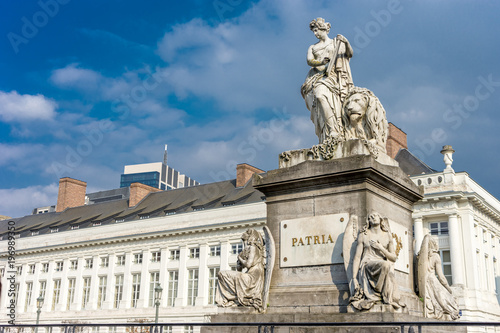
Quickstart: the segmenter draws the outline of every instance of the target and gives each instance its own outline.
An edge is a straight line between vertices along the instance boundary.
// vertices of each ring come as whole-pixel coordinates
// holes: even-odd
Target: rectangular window
[[[101,260],[100,267],[108,267],[109,265],[109,257],[101,257]]]
[[[143,254],[141,253],[137,253],[135,254],[134,255],[134,259],[133,263],[136,264],[141,264],[143,259]]]
[[[123,286],[124,276],[122,275],[116,275],[115,284],[115,289],[114,306],[115,308],[119,308],[120,302],[122,300],[123,290]]]
[[[236,255],[240,253],[243,249],[243,245],[240,241],[240,243],[234,244],[231,245],[231,252],[232,254],[236,254]]]
[[[189,269],[188,274],[188,291],[187,304],[193,306],[195,305],[195,301],[197,296],[198,296],[198,273],[199,273],[198,269]]]
[[[56,271],[62,271],[63,269],[63,262],[61,261],[60,261],[56,262],[55,272]]]
[[[160,262],[161,260],[161,252],[159,251],[154,251],[156,252],[152,252],[151,262]]]
[[[193,326],[184,326],[184,333],[193,333],[194,331],[194,330]]]
[[[180,256],[180,250],[178,249],[174,249],[176,250],[170,250],[170,259],[173,260],[179,260]]]
[[[58,227],[52,227],[51,229],[50,227],[50,232],[53,233],[57,233],[58,231]]]
[[[13,298],[14,302],[15,305],[17,306],[19,291],[20,286],[19,283],[16,283],[15,285]]]
[[[116,259],[116,264],[117,266],[121,266],[125,265],[125,255],[119,255],[116,257],[117,261]]]
[[[132,274],[132,298],[131,307],[135,308],[137,307],[137,303],[140,297],[140,290],[141,274],[139,273],[135,273],[137,274]]]
[[[91,281],[91,277],[84,277],[83,280],[83,286],[82,305],[82,309],[85,309],[87,306],[89,302],[90,296]]]
[[[486,289],[489,290],[490,290],[490,281],[489,270],[490,272],[489,266],[488,257],[486,254],[484,258],[485,271]]]
[[[163,326],[163,333],[171,333],[173,332],[172,327],[173,326]]]
[[[167,304],[169,306],[175,306],[175,299],[177,298],[178,284],[178,278],[179,276],[178,271],[169,271],[168,293]]]
[[[59,304],[60,297],[61,281],[59,278],[58,280],[54,280],[53,298],[52,301],[52,311],[54,311],[56,307],[56,304]]]
[[[210,256],[220,256],[221,250],[221,246],[219,245],[215,245],[217,246],[210,246]]]
[[[200,249],[198,248],[190,248],[189,257],[192,258],[199,258],[200,254]]]
[[[75,278],[72,278],[68,279],[68,294],[66,310],[70,310],[71,305],[74,301],[75,290],[76,280]]]
[[[22,266],[18,266],[17,265],[16,270],[18,276],[22,275]]]
[[[431,235],[436,235],[440,236],[443,235],[447,235],[449,234],[448,227],[448,222],[437,222],[435,223],[430,223],[430,227]]]
[[[45,298],[46,288],[46,281],[40,281],[40,293],[38,294],[44,298]]]
[[[89,258],[85,259],[85,264],[84,268],[88,269],[92,269],[93,267],[93,258]]]
[[[158,286],[159,282],[160,274],[159,272],[151,272],[150,274],[150,278],[149,297],[149,305],[150,307],[154,306],[154,299],[155,291],[154,289]]]
[[[35,230],[31,231],[31,234],[32,236],[39,235],[39,230]]]
[[[450,251],[448,250],[439,250],[442,262],[442,266],[443,272],[450,286],[452,285],[452,277],[451,262]]]
[[[77,270],[78,266],[78,260],[71,260],[70,265],[70,270]]]
[[[49,268],[49,263],[42,263],[42,267],[41,271],[44,273],[47,273]]]
[[[476,250],[477,269],[479,279],[478,282],[478,287],[481,288],[482,288],[483,283],[482,280],[482,275],[479,273],[482,272],[481,267],[481,258],[479,249]]]
[[[31,264],[30,266],[29,264],[28,273],[29,274],[34,274],[35,272],[35,264]]]
[[[33,282],[27,282],[26,287],[26,294],[25,307],[24,311],[27,312],[28,308],[31,304],[32,293],[33,289]]]
[[[217,282],[218,274],[220,269],[217,267],[213,267],[215,268],[209,268],[209,287],[208,304],[215,304],[215,297],[217,286]]]
[[[102,309],[103,304],[106,300],[107,279],[107,276],[100,276],[99,278],[98,297],[97,304],[99,309]]]

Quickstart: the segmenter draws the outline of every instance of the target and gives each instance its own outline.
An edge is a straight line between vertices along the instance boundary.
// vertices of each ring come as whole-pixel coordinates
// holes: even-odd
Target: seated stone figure
[[[424,301],[424,317],[431,318],[449,320],[454,320],[459,319],[459,308],[457,303],[452,294],[452,291],[442,271],[441,258],[438,252],[439,248],[437,241],[430,235],[425,235],[418,258],[418,279],[419,293]]]
[[[263,240],[259,232],[253,229],[248,229],[242,236],[244,247],[243,251],[238,256],[238,271],[220,271],[218,275],[218,286],[216,296],[216,301],[219,306],[227,307],[238,305],[255,308],[260,312],[264,311],[264,304],[263,295],[265,275],[265,269],[264,265],[265,261],[264,255],[265,249]]]
[[[398,287],[395,281],[394,264],[397,259],[392,236],[390,232],[388,220],[383,218],[377,213],[373,213],[368,216],[366,225],[359,233],[355,255],[353,261],[353,274],[352,283],[354,287],[354,295],[351,295],[350,304],[355,308],[359,310],[368,310],[377,302],[391,305],[395,310],[405,306],[399,299]]]

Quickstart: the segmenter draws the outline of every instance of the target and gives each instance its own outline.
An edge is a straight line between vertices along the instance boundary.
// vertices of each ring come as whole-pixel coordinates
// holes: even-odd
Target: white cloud
[[[180,99],[192,95],[216,101],[223,111],[233,111],[246,112],[260,108],[279,107],[291,101],[298,101],[300,97],[299,89],[308,69],[305,63],[307,44],[301,45],[297,40],[316,42],[308,27],[308,23],[315,15],[301,9],[292,15],[289,10],[284,10],[280,7],[301,7],[301,4],[278,3],[263,1],[254,6],[239,18],[213,26],[199,19],[194,19],[186,23],[175,26],[158,42],[158,53],[169,65],[162,70],[166,75],[166,80]],[[297,72],[296,68],[304,68]]]
[[[34,95],[30,95],[26,94],[22,95],[16,91],[6,92],[0,91],[0,118],[7,122],[17,122],[39,120],[50,120],[54,118],[56,114],[55,110],[58,106],[56,102],[47,98],[40,94]]]
[[[12,217],[20,217],[31,214],[32,210],[37,207],[55,205],[57,201],[58,185],[54,183],[46,186],[31,186],[23,188],[13,189],[0,189],[0,196],[3,200],[0,200],[0,215],[4,215]]]
[[[90,90],[94,91],[98,86],[105,78],[99,73],[92,70],[81,68],[77,68],[78,64],[70,64],[66,66],[66,67],[54,70],[50,78],[52,82],[61,88],[68,89],[75,89]]]

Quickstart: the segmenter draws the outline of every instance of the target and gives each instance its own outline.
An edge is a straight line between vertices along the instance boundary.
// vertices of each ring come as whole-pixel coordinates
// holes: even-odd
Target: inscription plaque
[[[309,266],[335,264],[343,264],[342,247],[343,234],[349,220],[349,213],[342,213],[340,214],[334,214],[301,218],[280,221],[280,267],[287,267]]]

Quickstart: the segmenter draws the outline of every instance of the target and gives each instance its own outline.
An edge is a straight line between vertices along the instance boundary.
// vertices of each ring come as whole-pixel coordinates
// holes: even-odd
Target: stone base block
[[[315,160],[319,161],[343,158],[360,155],[372,155],[380,164],[391,166],[399,166],[398,162],[388,156],[386,153],[362,140],[357,139],[326,144],[326,143],[314,146],[310,148],[286,151],[279,155],[279,168],[285,168],[294,166],[306,161]]]
[[[403,313],[377,312],[322,314],[296,312],[292,312],[286,313],[270,313],[264,314],[232,313],[220,314],[210,317],[210,322],[215,323],[245,323],[271,323],[267,327],[267,332],[282,333],[323,333],[329,332],[355,333],[418,332],[418,325],[404,325],[403,330],[401,324],[408,322],[431,322],[431,320]],[[258,327],[230,326],[222,326],[218,327],[203,327],[200,332],[205,333],[249,333],[266,332],[263,326],[259,332]],[[446,326],[422,326],[422,332],[432,333],[451,332],[466,332],[466,327]],[[347,326],[338,326],[314,327],[305,323],[346,323]],[[270,329],[273,323],[304,323],[304,326],[274,326],[273,331]],[[387,323],[396,321],[397,325],[377,326],[368,325],[370,323]],[[348,325],[347,323],[360,323],[361,321],[368,324],[365,326],[358,326]]]

